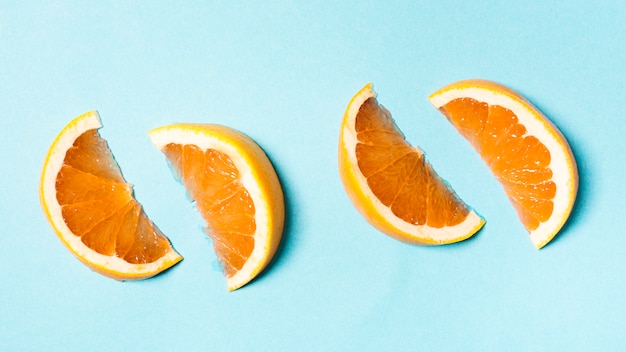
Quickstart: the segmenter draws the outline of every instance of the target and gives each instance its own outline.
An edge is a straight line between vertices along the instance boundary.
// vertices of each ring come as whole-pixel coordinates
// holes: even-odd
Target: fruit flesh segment
[[[67,151],[64,162],[56,179],[57,198],[62,210],[63,219],[72,233],[80,237],[84,244],[98,253],[108,256],[116,256],[132,264],[151,263],[162,257],[170,248],[169,241],[147,217],[139,203],[133,198],[131,185],[126,183],[105,141],[101,138],[96,130],[89,130],[78,137],[71,148]]]
[[[411,224],[440,228],[459,224],[468,216],[469,209],[434,171],[419,149],[411,147],[397,127],[389,112],[372,97],[364,102],[356,116],[355,127],[357,134],[356,156],[359,168],[367,180],[368,185],[376,197],[398,217]]]
[[[256,230],[255,215],[255,208],[251,197],[240,181],[240,173],[229,156],[214,149],[203,150],[194,145],[183,145],[171,143],[166,146],[163,151],[178,179],[183,182],[191,200],[196,202],[196,207],[208,225],[206,232],[212,240],[215,252],[226,276],[230,277],[240,270],[250,256],[254,248],[254,234]]]
[[[472,145],[482,157],[504,188],[506,193],[517,211],[520,219],[527,229],[531,231],[537,228],[543,222],[548,220],[553,210],[553,199],[556,193],[556,184],[551,181],[552,171],[549,167],[551,157],[547,148],[535,136],[525,136],[526,128],[518,122],[517,116],[510,110],[497,105],[489,105],[471,98],[459,98],[449,102],[440,109],[456,128]]]

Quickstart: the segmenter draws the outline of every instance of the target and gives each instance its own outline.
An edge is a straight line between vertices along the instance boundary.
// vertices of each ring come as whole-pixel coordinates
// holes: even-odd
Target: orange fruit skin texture
[[[468,208],[436,173],[424,158],[423,152],[418,148],[410,146],[396,126],[388,112],[376,103],[374,109],[382,109],[383,113],[388,115],[388,121],[374,119],[370,121],[362,121],[371,126],[355,126],[358,135],[360,129],[365,130],[370,128],[381,132],[376,135],[361,132],[359,141],[370,138],[376,148],[387,148],[386,152],[379,154],[373,158],[385,158],[394,153],[392,149],[399,149],[420,166],[418,175],[431,183],[421,189],[413,187],[399,192],[399,197],[405,197],[405,204],[414,203],[419,209],[401,209],[397,212],[403,221],[412,223],[418,226],[427,224],[435,229],[457,224],[471,214],[475,220],[474,224],[462,232],[451,235],[447,235],[445,239],[431,237],[426,234],[410,233],[399,228],[389,218],[389,214],[384,214],[380,211],[381,205],[378,201],[377,196],[368,193],[365,186],[358,179],[368,172],[357,165],[350,157],[345,134],[350,122],[351,108],[355,104],[355,99],[371,89],[370,83],[355,95],[349,105],[343,118],[339,142],[338,165],[340,177],[348,196],[355,207],[369,223],[382,232],[395,239],[412,244],[425,245],[439,245],[461,241],[470,237],[484,225],[484,220]],[[432,203],[426,201],[415,201],[416,198],[422,198],[427,193],[441,201]],[[371,109],[371,105],[366,101],[359,107],[361,112]],[[426,218],[424,207],[428,207],[432,213],[435,208],[439,211]],[[356,154],[360,149],[367,148],[366,144],[356,144]],[[418,214],[415,218],[405,215],[412,212]],[[388,178],[380,183],[394,182]],[[405,170],[398,173],[403,174],[409,170]],[[381,163],[388,164],[387,160]],[[407,175],[399,177],[404,179]],[[374,160],[372,164],[379,162]]]
[[[552,217],[555,210],[555,198],[557,193],[557,185],[553,179],[554,171],[551,167],[552,159],[557,156],[551,154],[547,146],[534,135],[527,135],[527,128],[514,112],[503,106],[487,103],[471,97],[452,99],[438,108],[459,132],[474,148],[480,155],[502,186],[517,212],[521,222],[531,234]],[[568,172],[568,178],[565,183],[558,186],[567,188],[568,202],[560,213],[553,230],[542,238],[533,240],[537,248],[541,248],[553,238],[566,222],[574,204],[579,182],[575,158],[567,141],[558,128],[531,103],[518,93],[495,82],[474,79],[457,82],[440,89],[433,96],[456,89],[478,88],[506,96],[515,101],[520,102],[541,125],[543,130],[556,142],[555,151],[561,152]]]
[[[280,183],[272,165],[265,153],[251,138],[239,131],[225,126],[213,124],[177,124],[158,128],[150,132],[150,136],[165,155],[177,179],[185,186],[188,196],[195,204],[196,208],[207,224],[206,233],[212,240],[214,249],[228,282],[228,290],[233,291],[248,283],[268,266],[276,252],[281,240],[284,224],[284,197]],[[155,142],[155,135],[168,130],[182,130],[188,133],[207,136],[237,155],[229,155],[225,152],[212,147],[202,147],[182,140],[169,142],[161,146],[161,142]],[[253,180],[259,196],[253,197],[242,178],[242,173],[249,173],[249,179]],[[252,261],[245,277],[234,279],[246,267],[247,261]],[[257,219],[262,213],[264,219]]]
[[[132,186],[125,181],[117,164],[105,140],[101,138],[97,131],[100,126],[97,113],[91,112],[80,116],[70,123],[52,144],[47,156],[41,179],[41,201],[44,212],[61,241],[79,260],[94,271],[117,280],[137,280],[151,277],[174,265],[182,259],[173,249],[169,241],[148,218],[140,204],[133,197]],[[97,122],[95,128],[86,130],[75,139],[72,146],[65,150],[59,141],[64,132],[69,131],[89,119]],[[49,174],[55,166],[62,159],[57,175]],[[53,189],[49,189],[48,177],[55,177]],[[53,214],[52,207],[60,209],[61,219]],[[54,199],[49,199],[52,191]],[[80,242],[74,240],[79,237]]]

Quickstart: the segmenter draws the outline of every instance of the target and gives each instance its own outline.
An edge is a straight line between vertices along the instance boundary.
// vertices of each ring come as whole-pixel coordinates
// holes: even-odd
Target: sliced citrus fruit
[[[345,189],[352,202],[365,219],[382,232],[401,241],[419,244],[444,244],[456,242],[469,238],[483,226],[484,220],[461,200],[447,183],[438,175],[427,161],[421,149],[408,143],[387,110],[379,104],[372,86],[368,84],[353,97],[344,115],[339,140],[339,173]]]
[[[99,135],[98,130],[102,126],[98,113],[93,111],[73,119],[60,133],[53,142],[46,156],[40,181],[40,197],[44,213],[60,239],[78,259],[95,271],[118,280],[144,279],[155,275],[178,263],[182,258],[172,247],[169,241],[147,217],[141,205],[134,199],[132,186],[125,181],[105,140]]]
[[[225,126],[210,124],[175,124],[154,129],[148,133],[155,146],[164,153],[177,178],[185,186],[188,195],[207,224],[206,232],[212,240],[214,250],[226,278],[228,290],[232,291],[246,284],[258,275],[269,263],[273,257],[281,240],[284,223],[284,200],[281,186],[271,163],[264,152],[252,139],[240,132]]]
[[[576,163],[568,142],[557,128],[534,106],[518,93],[497,83],[483,80],[466,80],[457,82],[442,88],[431,95],[430,100],[447,118],[478,152],[501,184],[517,212],[521,221],[529,232],[532,243],[539,249],[552,240],[567,220],[575,202],[578,185],[578,176]]]

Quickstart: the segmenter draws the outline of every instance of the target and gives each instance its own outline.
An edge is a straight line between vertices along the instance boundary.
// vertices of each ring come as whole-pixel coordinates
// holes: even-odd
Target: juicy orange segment
[[[388,111],[378,103],[375,93],[370,85],[366,85],[351,101],[344,116],[339,143],[339,169],[341,178],[348,195],[359,212],[374,226],[383,232],[395,238],[406,242],[422,244],[441,244],[457,242],[470,237],[482,227],[484,221],[460,199],[448,184],[438,176],[419,148],[412,146],[407,142]]]
[[[357,133],[356,157],[358,161],[358,166],[374,195],[398,217],[405,221],[414,225],[426,225],[436,228],[456,225],[462,222],[467,216],[469,209],[443,181],[426,161],[423,153],[410,146],[398,130],[390,116],[377,102],[372,96],[364,102],[357,115],[355,128]]]
[[[552,180],[552,172],[549,167],[550,161],[550,154],[546,146],[533,136],[526,136],[526,128],[519,123],[518,119],[511,110],[497,105],[490,106],[470,98],[458,98],[448,103],[441,108],[446,115],[458,117],[450,120],[463,136],[474,145],[476,150],[484,157],[487,164],[502,184],[507,194],[513,202],[524,225],[530,230],[535,230],[541,222],[547,221],[552,212],[556,186]]]
[[[97,130],[101,125],[97,113],[92,112],[80,116],[71,122],[60,134],[50,148],[42,173],[41,196],[44,212],[64,244],[82,261],[94,270],[108,276],[121,280],[146,278],[157,274],[173,265],[182,259],[173,249],[168,240],[148,218],[140,205],[133,197],[132,186],[125,181],[117,164],[105,140],[100,137]]]
[[[154,129],[149,134],[156,147],[165,154],[176,176],[184,185],[190,198],[195,204],[196,208],[207,224],[206,232],[211,239],[219,263],[223,264],[223,270],[229,290],[234,290],[246,284],[259,274],[270,262],[280,242],[284,221],[284,202],[281,187],[273,167],[265,154],[258,145],[243,133],[224,126],[212,125],[177,124]]]
[[[231,276],[243,268],[244,264],[251,254],[254,248],[254,235],[256,228],[254,204],[249,194],[240,181],[240,173],[229,156],[223,153],[213,149],[202,150],[194,145],[183,145],[171,143],[163,147],[163,152],[171,163],[173,169],[180,173],[179,178],[187,188],[190,199],[196,202],[196,208],[207,223],[207,233],[212,238],[220,262],[224,265],[223,270],[227,276]]]
[[[431,95],[431,101],[478,152],[501,184],[516,210],[523,225],[527,228],[536,247],[540,248],[549,242],[561,228],[569,216],[575,200],[578,180],[575,160],[568,143],[558,129],[535,107],[517,93],[496,83],[480,80],[469,80],[457,82],[441,89]]]

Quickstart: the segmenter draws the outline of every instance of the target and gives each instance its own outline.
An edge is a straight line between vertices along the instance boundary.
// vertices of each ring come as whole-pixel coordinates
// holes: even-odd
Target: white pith
[[[575,162],[566,140],[556,128],[534,107],[530,103],[523,101],[519,98],[505,92],[497,93],[490,89],[477,86],[471,87],[454,88],[441,91],[430,97],[431,103],[438,109],[450,101],[459,98],[471,98],[492,105],[498,105],[510,109],[518,118],[520,123],[526,127],[527,131],[526,136],[534,136],[546,146],[551,154],[551,161],[549,167],[553,173],[552,181],[557,185],[556,194],[553,200],[554,206],[553,213],[548,221],[541,223],[537,229],[529,232],[530,238],[535,247],[540,248],[550,241],[563,225],[569,215],[573,203],[571,197],[575,197],[577,184],[577,171]]]

